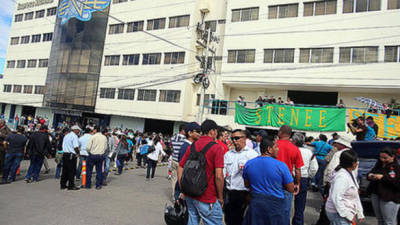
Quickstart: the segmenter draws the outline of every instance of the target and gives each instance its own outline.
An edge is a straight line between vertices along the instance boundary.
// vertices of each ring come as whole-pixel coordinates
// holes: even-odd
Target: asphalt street
[[[59,180],[54,179],[55,164],[52,158],[49,163],[52,167],[49,174],[41,174],[39,183],[29,183],[23,182],[23,176],[26,172],[28,161],[24,161],[22,165],[21,176],[18,176],[17,181],[10,184],[0,186],[0,225],[114,225],[164,225],[163,213],[165,205],[169,204],[170,188],[170,182],[167,178],[167,167],[157,167],[155,180],[145,182],[145,169],[137,169],[124,171],[123,175],[117,176],[112,172],[109,177],[109,185],[100,190],[92,189],[82,189],[77,191],[59,190]],[[305,224],[311,225],[317,220],[321,201],[317,193],[309,192],[305,217]],[[375,217],[367,217],[366,221],[361,224],[368,225],[376,224]]]

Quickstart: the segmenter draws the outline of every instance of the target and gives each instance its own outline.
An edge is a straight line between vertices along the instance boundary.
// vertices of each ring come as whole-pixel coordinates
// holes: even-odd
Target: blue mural
[[[62,18],[61,19],[61,24],[65,24],[70,19],[75,17],[79,20],[83,21],[87,21],[91,20],[92,14],[95,11],[101,11],[106,8],[110,5],[111,0],[62,0],[59,6],[58,13],[58,17]]]

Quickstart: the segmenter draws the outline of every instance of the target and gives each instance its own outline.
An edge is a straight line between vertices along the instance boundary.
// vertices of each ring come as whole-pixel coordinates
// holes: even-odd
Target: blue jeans
[[[104,165],[103,180],[105,181],[107,180],[108,172],[109,174],[110,164],[111,161],[110,157],[106,156],[104,156]]]
[[[330,221],[330,225],[351,225],[352,223],[343,217],[342,217],[337,213],[333,213],[326,211],[326,214],[328,218]]]
[[[320,191],[322,195],[323,193],[323,185],[322,187],[323,181],[323,175],[327,162],[323,159],[321,159],[317,158],[318,166],[319,166],[317,172],[315,176],[312,180],[313,185],[315,185],[319,188],[319,192]]]
[[[25,178],[29,180],[30,180],[33,175],[33,181],[38,181],[39,174],[43,163],[44,157],[45,156],[37,155],[31,155],[30,164],[27,174]]]
[[[56,169],[55,178],[58,179],[60,178],[61,172],[63,165],[62,160],[58,165],[57,163]]]
[[[102,167],[103,159],[104,159],[103,155],[89,155],[87,162],[87,176],[86,187],[89,188],[91,187],[91,179],[94,165],[96,168],[96,187],[98,187],[102,186],[102,178],[103,180]]]
[[[83,160],[87,160],[87,156],[80,156],[79,159],[78,167],[76,173],[76,179],[80,179],[81,175],[82,165]]]
[[[146,177],[147,179],[150,178],[150,169],[151,171],[151,178],[154,178],[155,172],[157,165],[157,161],[151,160],[152,159],[147,159],[147,172]]]
[[[223,214],[221,206],[219,202],[213,203],[213,204],[201,202],[199,201],[186,196],[185,199],[186,200],[189,217],[189,219],[187,225],[198,225],[200,221],[200,219],[202,219],[205,225],[223,225]]]
[[[294,209],[295,207],[294,216],[292,220],[292,225],[303,225],[304,223],[304,212],[306,204],[307,194],[309,179],[310,178],[301,178],[300,187],[299,193],[295,196],[295,203]]]
[[[5,161],[3,171],[3,176],[2,180],[5,181],[7,181],[9,175],[10,175],[10,179],[11,181],[15,181],[16,173],[23,157],[23,153],[19,152],[20,153],[6,153],[5,157]]]
[[[120,154],[122,155],[118,155],[117,158],[118,173],[121,174],[123,170],[124,166],[124,162],[126,158],[126,155],[124,154]]]
[[[289,192],[284,190],[284,213],[283,211],[284,217],[284,221],[283,225],[290,225],[290,220],[291,206],[293,198],[293,193]]]
[[[291,218],[285,218],[286,214],[281,212],[285,210],[285,202],[280,198],[274,196],[261,194],[257,193],[251,193],[251,198],[248,210],[243,221],[243,225],[283,225],[285,220],[289,220]]]

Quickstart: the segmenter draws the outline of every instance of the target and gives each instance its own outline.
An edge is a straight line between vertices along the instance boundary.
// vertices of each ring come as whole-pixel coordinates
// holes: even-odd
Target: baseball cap
[[[214,129],[218,129],[219,127],[215,121],[207,119],[207,120],[204,121],[201,125],[201,130],[203,134],[208,134],[209,131]]]
[[[349,138],[341,136],[339,136],[339,138],[332,143],[338,143],[343,145],[349,148],[353,147],[351,145],[351,140]]]
[[[71,130],[81,130],[81,128],[77,125],[75,125],[71,127]]]
[[[257,131],[253,134],[258,135],[260,135],[262,137],[267,137],[268,135],[268,133],[264,130],[261,130]]]
[[[200,131],[201,129],[200,125],[196,122],[191,122],[185,125],[185,131],[186,133],[190,131],[196,130]]]

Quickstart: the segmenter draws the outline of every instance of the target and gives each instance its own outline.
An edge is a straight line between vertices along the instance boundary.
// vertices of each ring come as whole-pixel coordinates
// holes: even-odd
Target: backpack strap
[[[200,151],[204,156],[210,148],[217,143],[213,141],[210,142]]]
[[[195,153],[197,151],[195,146],[195,142],[193,142],[190,149],[191,153]]]

